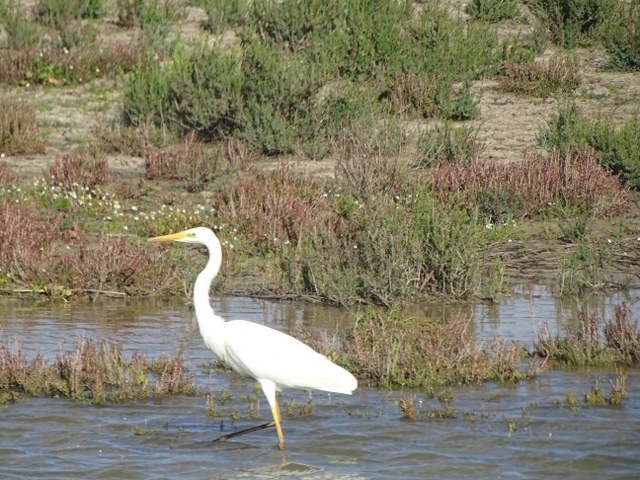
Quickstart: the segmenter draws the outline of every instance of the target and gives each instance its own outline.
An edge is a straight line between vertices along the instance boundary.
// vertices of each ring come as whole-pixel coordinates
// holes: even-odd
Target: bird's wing
[[[357,386],[357,381],[349,372],[338,366],[300,341],[284,333],[262,325],[242,320],[236,320],[225,323],[226,360],[233,369],[258,379],[267,379],[273,381],[279,387],[322,390],[350,394]]]

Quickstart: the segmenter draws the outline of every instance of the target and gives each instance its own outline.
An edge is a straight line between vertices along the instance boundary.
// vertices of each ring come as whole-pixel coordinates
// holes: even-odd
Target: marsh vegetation
[[[459,317],[444,325],[425,323],[401,313],[404,305],[425,301],[500,301],[518,280],[541,282],[560,295],[637,286],[640,242],[637,200],[640,183],[640,127],[637,106],[640,16],[634,2],[473,1],[461,11],[457,3],[427,2],[221,1],[0,0],[0,291],[5,295],[39,295],[61,302],[82,297],[189,295],[190,280],[202,261],[201,254],[146,246],[145,238],[203,224],[216,229],[225,250],[222,279],[214,286],[219,292],[312,300],[332,305],[369,307],[334,355],[375,385],[426,387],[493,381],[512,382],[536,374],[539,364],[523,365],[533,356],[569,362],[638,365],[637,324],[623,312],[619,325],[589,328],[590,311],[577,318],[581,326],[557,338],[543,332],[533,353],[499,339],[482,347],[466,330],[469,319]],[[501,139],[525,141],[504,154],[494,144]],[[19,353],[2,353],[22,366]],[[502,109],[504,102],[514,107],[508,116]],[[51,366],[33,364],[33,368],[48,372]]]

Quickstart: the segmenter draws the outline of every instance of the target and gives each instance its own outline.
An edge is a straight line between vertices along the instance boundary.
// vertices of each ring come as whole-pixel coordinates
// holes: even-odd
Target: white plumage
[[[173,234],[153,238],[149,241],[173,241],[202,244],[208,248],[209,258],[207,264],[196,280],[194,287],[194,307],[201,335],[206,345],[235,371],[255,378],[259,383],[270,405],[278,435],[280,448],[284,448],[284,440],[281,427],[281,417],[276,397],[276,391],[285,388],[313,389],[346,394],[351,394],[357,387],[357,381],[353,375],[295,338],[266,326],[243,320],[234,320],[226,322],[214,313],[210,305],[209,292],[213,280],[219,272],[222,258],[221,246],[217,237],[209,228],[197,227]]]

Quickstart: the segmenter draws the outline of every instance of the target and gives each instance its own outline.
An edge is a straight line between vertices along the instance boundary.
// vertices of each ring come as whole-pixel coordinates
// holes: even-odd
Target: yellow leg
[[[279,449],[284,450],[284,438],[281,426],[281,416],[278,404],[277,402],[276,385],[273,381],[266,379],[258,379],[258,380],[270,406],[279,439]]]
[[[273,415],[276,428],[279,440],[279,449],[282,450],[284,449],[284,438],[281,425],[281,416],[277,400],[275,400],[271,406],[272,413]]]

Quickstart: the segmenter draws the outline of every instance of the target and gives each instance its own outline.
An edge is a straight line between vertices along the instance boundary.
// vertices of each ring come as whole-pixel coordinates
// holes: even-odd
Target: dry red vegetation
[[[483,206],[489,211],[493,208],[505,208],[512,214],[518,217],[539,215],[553,207],[561,208],[566,207],[583,209],[599,216],[607,216],[619,213],[625,209],[628,193],[617,177],[600,165],[592,151],[572,152],[565,155],[555,152],[541,158],[534,150],[527,150],[521,162],[503,163],[487,160],[468,163],[446,163],[435,168],[432,175],[434,192],[441,197],[460,194],[466,202]]]

